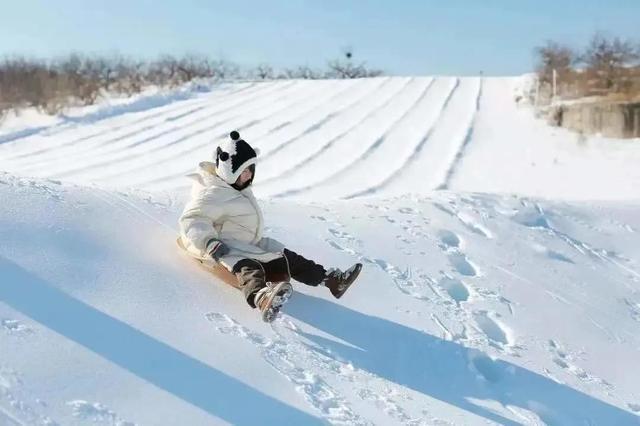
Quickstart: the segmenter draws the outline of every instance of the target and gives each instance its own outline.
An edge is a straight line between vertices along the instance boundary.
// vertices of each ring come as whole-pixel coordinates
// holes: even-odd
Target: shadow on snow
[[[460,344],[445,340],[388,320],[364,314],[325,300],[298,293],[287,305],[287,314],[348,343],[347,345],[312,334],[299,332],[307,338],[357,367],[390,381],[501,424],[513,425],[519,423],[478,404],[473,401],[494,400],[504,405],[534,411],[546,424],[597,424],[640,425],[640,418],[631,413],[512,363],[499,359],[495,360],[478,350],[465,347]]]
[[[68,295],[9,260],[0,257],[1,280],[0,285],[0,300],[52,330],[70,339],[143,379],[229,423],[246,425],[263,424],[323,424],[320,419],[266,395],[202,362],[165,344],[106,314]]]

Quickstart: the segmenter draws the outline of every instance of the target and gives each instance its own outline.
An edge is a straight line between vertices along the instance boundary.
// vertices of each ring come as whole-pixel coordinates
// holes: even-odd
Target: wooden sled
[[[240,288],[238,282],[237,277],[222,265],[218,263],[213,262],[209,264],[205,263],[202,259],[198,259],[189,253],[183,244],[180,237],[177,237],[177,244],[186,254],[188,256],[200,265],[204,269],[211,273],[217,278],[222,281],[226,284],[231,286],[235,288]]]

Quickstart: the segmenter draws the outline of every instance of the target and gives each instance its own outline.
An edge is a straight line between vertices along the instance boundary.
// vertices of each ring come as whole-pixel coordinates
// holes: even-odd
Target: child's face
[[[250,167],[247,167],[240,175],[237,180],[236,183],[237,185],[241,186],[243,185],[250,180],[253,176],[253,172],[252,172]]]

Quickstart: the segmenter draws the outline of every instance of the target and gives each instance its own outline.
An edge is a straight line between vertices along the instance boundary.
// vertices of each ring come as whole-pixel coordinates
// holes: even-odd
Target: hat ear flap
[[[224,162],[228,160],[229,158],[229,154],[221,149],[220,147],[217,147],[216,154],[216,160],[215,165],[216,163],[216,168],[219,168],[219,163],[220,161]]]
[[[229,157],[229,154],[221,149],[219,146],[217,149],[217,156],[216,154],[217,159],[216,163],[218,163],[218,160],[225,161],[227,161]]]

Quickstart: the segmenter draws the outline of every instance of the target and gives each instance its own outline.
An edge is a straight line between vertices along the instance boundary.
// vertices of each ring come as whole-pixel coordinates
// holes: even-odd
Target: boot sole
[[[282,307],[290,298],[293,292],[293,286],[288,282],[281,282],[274,287],[273,295],[272,293],[266,301],[267,307],[262,312],[262,317],[263,321],[268,323],[274,320]],[[275,300],[277,303],[273,304]]]
[[[341,298],[355,281],[358,277],[362,269],[362,263],[357,263],[356,266],[355,270],[352,274],[350,280],[346,282],[345,286],[341,291],[336,294],[333,294],[336,299],[337,299]]]

